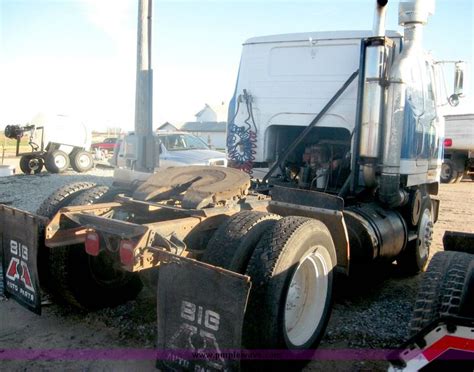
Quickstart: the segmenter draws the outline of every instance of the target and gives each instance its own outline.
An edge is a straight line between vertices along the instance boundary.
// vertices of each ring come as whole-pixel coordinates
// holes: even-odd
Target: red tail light
[[[100,247],[100,240],[99,235],[95,232],[88,232],[86,236],[85,243],[85,249],[88,254],[93,256],[97,256],[99,255]]]
[[[451,147],[452,145],[452,139],[450,138],[445,138],[444,142],[444,146],[447,147]]]
[[[133,266],[134,264],[134,249],[135,245],[132,241],[128,240],[122,240],[120,243],[120,248],[119,250],[121,263],[124,265],[129,266]]]

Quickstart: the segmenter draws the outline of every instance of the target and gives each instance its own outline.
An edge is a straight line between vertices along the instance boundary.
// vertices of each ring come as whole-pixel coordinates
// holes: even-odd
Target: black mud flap
[[[39,283],[37,263],[38,243],[39,231],[45,223],[45,219],[20,210],[0,205],[0,250],[2,265],[4,291],[6,296],[13,298],[19,303],[30,310],[41,315],[41,295]]]
[[[181,371],[234,371],[239,370],[240,364],[239,359],[234,357],[235,351],[241,349],[241,337],[244,314],[250,288],[250,277],[235,273],[189,259],[180,258],[161,265],[159,271],[157,304],[158,318],[157,367],[164,370]]]

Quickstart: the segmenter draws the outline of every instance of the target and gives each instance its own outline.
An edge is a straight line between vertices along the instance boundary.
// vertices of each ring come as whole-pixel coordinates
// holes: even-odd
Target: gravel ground
[[[44,172],[34,176],[19,174],[14,176],[4,177],[0,177],[0,203],[10,205],[23,210],[34,212],[48,195],[66,184],[78,181],[82,181],[93,182],[98,184],[111,185],[113,174],[113,170],[109,168],[96,168],[85,174],[79,174],[72,171],[61,174],[52,174]]]
[[[147,289],[135,300],[118,307],[90,313],[83,313],[53,304],[44,308],[42,318],[30,313],[12,301],[0,301],[0,313],[2,328],[0,332],[0,348],[115,348],[119,347],[152,348],[156,337],[155,303],[153,293]],[[407,328],[415,298],[420,276],[410,277],[399,277],[394,264],[376,268],[361,268],[361,273],[350,279],[337,278],[334,307],[325,338],[320,345],[320,349],[341,350],[360,350],[362,359],[367,351],[398,347],[407,337]],[[73,173],[60,175],[16,176],[0,178],[0,200],[18,208],[35,211],[45,197],[64,184],[76,181],[90,181],[105,184],[111,184],[112,170],[97,169],[84,175]],[[442,249],[441,237],[446,229],[474,232],[474,221],[471,212],[472,201],[474,197],[474,182],[466,181],[459,184],[442,185],[440,190],[441,208],[440,219],[437,224],[432,252]],[[98,370],[154,370],[154,362],[149,360],[140,360],[124,362],[99,360],[91,361],[44,361],[39,360],[26,363],[22,361],[11,361],[3,363],[2,368],[17,370],[33,369],[40,370],[56,368]],[[313,361],[304,369],[311,371],[331,369],[337,371],[386,370],[387,362],[374,360],[338,360],[334,361]]]

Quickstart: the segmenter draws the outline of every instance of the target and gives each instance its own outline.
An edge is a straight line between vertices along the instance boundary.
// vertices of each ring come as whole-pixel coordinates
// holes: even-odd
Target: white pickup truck
[[[459,114],[457,115],[445,115],[445,122],[444,158],[441,174],[441,182],[448,183],[460,182],[464,176],[468,176],[474,181],[474,114]]]

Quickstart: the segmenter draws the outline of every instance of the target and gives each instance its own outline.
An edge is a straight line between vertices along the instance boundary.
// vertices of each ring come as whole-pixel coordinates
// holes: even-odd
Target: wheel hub
[[[86,155],[84,154],[80,156],[78,160],[79,160],[79,165],[80,163],[81,167],[87,167],[89,166],[91,162],[89,157]]]
[[[425,209],[421,218],[419,229],[419,249],[420,257],[423,259],[429,255],[429,251],[433,240],[433,227],[434,227],[431,216],[431,212],[429,209]]]
[[[330,258],[326,251],[316,249],[301,261],[294,273],[288,288],[285,304],[284,323],[286,334],[290,342],[296,347],[304,345],[310,341],[319,325],[324,313],[326,299],[328,294],[329,278],[328,280],[329,270],[327,263]]]
[[[66,164],[66,160],[63,156],[59,155],[57,155],[54,160],[56,166],[60,169],[64,168]]]
[[[40,167],[40,160],[36,158],[29,160],[29,166],[32,171],[35,171],[39,169]]]

